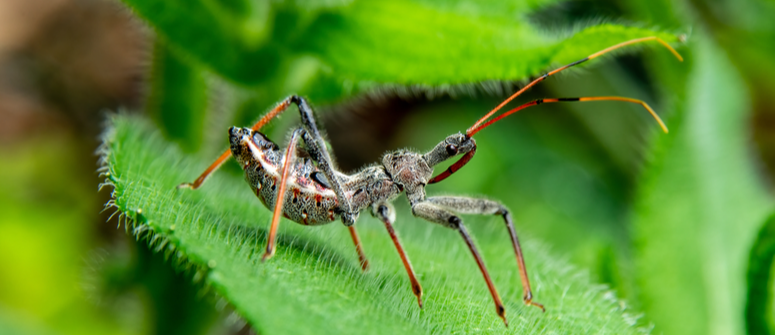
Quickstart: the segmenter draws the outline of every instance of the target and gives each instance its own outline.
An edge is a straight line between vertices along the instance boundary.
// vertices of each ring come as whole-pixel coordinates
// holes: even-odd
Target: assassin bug
[[[643,101],[624,97],[592,97],[539,99],[523,104],[489,120],[500,109],[532,86],[561,71],[628,45],[649,41],[657,41],[669,50],[681,61],[681,56],[667,43],[656,37],[645,37],[620,43],[542,75],[512,95],[476,122],[463,133],[450,135],[424,155],[403,149],[384,155],[381,164],[366,167],[351,175],[336,170],[313,116],[313,111],[305,99],[295,95],[286,98],[250,128],[231,127],[229,131],[230,147],[192,183],[185,183],[178,186],[196,189],[230,156],[234,156],[245,172],[246,179],[254,193],[269,208],[273,208],[273,216],[262,261],[272,257],[275,251],[276,234],[281,216],[304,225],[322,225],[340,219],[349,230],[363,271],[367,271],[368,263],[354,226],[360,212],[367,209],[385,225],[407,272],[413,292],[422,308],[422,290],[409,260],[394,230],[395,213],[391,202],[402,193],[406,194],[414,216],[457,230],[466,243],[480,270],[495,304],[498,315],[508,327],[503,304],[492,282],[482,259],[458,213],[503,216],[515,254],[524,292],[523,303],[545,310],[542,305],[534,301],[523,256],[511,215],[506,207],[495,201],[465,197],[444,196],[426,197],[425,186],[444,180],[468,163],[476,151],[475,134],[501,119],[528,107],[545,103],[585,101],[620,101],[639,104],[647,110],[666,133],[668,129],[657,114]],[[301,126],[292,132],[287,148],[283,150],[258,130],[288,108],[292,104],[297,105],[301,115]],[[459,155],[463,156],[443,172],[433,177],[433,166]]]

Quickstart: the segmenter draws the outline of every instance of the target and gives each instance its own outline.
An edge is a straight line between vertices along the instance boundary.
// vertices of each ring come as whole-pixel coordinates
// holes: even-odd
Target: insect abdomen
[[[336,213],[337,203],[334,193],[311,184],[299,185],[295,179],[288,181],[284,204],[283,215],[293,221],[305,225],[321,225],[334,221],[339,217]],[[251,188],[264,205],[269,209],[273,211],[278,187],[278,176],[268,172],[260,166],[252,171],[246,170],[246,178]]]

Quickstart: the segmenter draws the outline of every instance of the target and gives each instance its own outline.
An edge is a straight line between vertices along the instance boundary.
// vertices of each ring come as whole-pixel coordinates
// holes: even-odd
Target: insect
[[[406,269],[413,292],[421,309],[423,291],[411,264],[394,229],[395,213],[391,202],[404,192],[415,216],[457,231],[463,239],[480,269],[495,305],[497,314],[508,327],[504,306],[481,257],[458,213],[501,216],[505,223],[515,254],[523,291],[523,303],[545,310],[544,306],[534,300],[523,255],[509,210],[499,202],[485,199],[455,196],[426,196],[426,186],[442,181],[460,169],[473,158],[477,147],[474,135],[501,119],[528,107],[546,103],[585,101],[618,101],[641,104],[667,133],[667,128],[657,114],[644,101],[623,97],[593,97],[538,99],[521,105],[491,119],[505,105],[531,87],[556,73],[625,46],[648,41],[657,41],[669,50],[681,61],[681,56],[667,43],[656,37],[645,37],[620,43],[542,75],[519,90],[477,121],[463,133],[451,134],[425,154],[401,149],[384,155],[381,163],[363,168],[356,173],[349,175],[336,170],[314,118],[312,109],[304,98],[293,95],[283,100],[251,128],[230,127],[229,132],[230,147],[192,183],[181,184],[178,188],[189,187],[196,190],[225,161],[232,155],[244,169],[246,179],[254,193],[266,207],[274,210],[262,262],[275,254],[275,239],[281,215],[302,225],[322,225],[340,219],[349,230],[363,271],[368,270],[368,262],[354,225],[361,212],[367,209],[384,224]],[[297,105],[301,116],[301,126],[293,131],[286,149],[282,149],[258,130],[293,104]],[[439,174],[433,177],[433,166],[457,156],[462,157]]]

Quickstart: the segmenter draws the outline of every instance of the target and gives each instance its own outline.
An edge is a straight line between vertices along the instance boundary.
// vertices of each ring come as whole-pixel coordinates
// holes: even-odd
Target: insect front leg
[[[298,141],[302,134],[306,131],[300,128],[293,132],[287,148],[281,176],[275,197],[275,206],[269,232],[267,239],[267,245],[266,250],[261,260],[264,261],[274,255],[275,251],[275,244],[276,234],[280,219],[284,210],[284,204],[286,187],[291,168],[294,164],[295,161]]]
[[[358,213],[352,213],[352,206],[349,200],[345,196],[344,190],[339,179],[333,163],[324,141],[316,124],[312,109],[304,98],[294,95],[286,98],[268,113],[261,118],[252,128],[255,132],[259,130],[274,118],[286,110],[292,104],[296,104],[299,108],[302,125],[306,132],[304,136],[305,143],[312,158],[317,164],[329,181],[333,190],[336,194],[340,205],[343,211],[342,218],[346,225],[352,225],[356,221]],[[223,154],[216,159],[194,182],[180,184],[177,188],[187,188],[196,189],[200,187],[210,175],[222,165],[231,155],[230,150],[226,150]]]
[[[404,250],[397,236],[393,227],[393,224],[395,220],[395,212],[392,206],[388,203],[382,203],[373,205],[373,215],[379,218],[384,224],[398,252],[409,277],[413,293],[414,293],[418,301],[419,307],[422,308],[422,288],[415,274],[410,261],[406,255]]]
[[[284,203],[288,180],[288,177],[295,162],[300,139],[304,141],[304,148],[315,162],[325,156],[317,149],[315,139],[311,136],[309,131],[303,127],[295,130],[292,134],[285,155],[285,159],[283,164],[281,177],[275,198],[275,205],[269,233],[267,239],[266,253],[262,257],[262,261],[272,257],[275,252],[275,245],[276,233],[281,216],[286,209]],[[348,228],[356,248],[363,271],[368,270],[368,261],[361,246],[360,239],[357,234],[353,225],[351,223]],[[300,210],[292,206],[289,210]]]
[[[349,231],[359,257],[359,261],[363,272],[367,271],[369,267],[368,259],[367,259],[363,250],[361,242],[354,225],[352,225],[347,227]]]
[[[545,311],[544,306],[536,302],[532,301],[533,297],[524,259],[520,244],[514,226],[513,221],[509,212],[506,207],[497,202],[485,199],[480,199],[464,197],[442,196],[426,198],[426,202],[467,214],[494,215],[499,215],[503,217],[511,239],[512,244],[516,257],[524,293],[523,300],[525,304],[535,306]]]
[[[505,316],[505,309],[501,299],[499,296],[481,257],[461,219],[451,211],[445,208],[427,200],[412,203],[412,212],[415,216],[444,226],[458,231],[470,250],[485,280],[494,302],[496,306],[496,313],[500,316],[508,328],[508,323]]]
[[[177,188],[190,188],[195,190],[201,186],[211,174],[219,168],[231,155],[231,151],[228,149],[223,153],[193,182],[180,184]],[[282,101],[268,113],[252,126],[253,131],[257,131],[278,115],[287,110],[291,103],[295,103],[294,98],[299,98],[295,96],[290,96]]]
[[[327,178],[336,195],[342,212],[341,217],[346,226],[350,226],[354,224],[358,217],[358,213],[353,211],[350,199],[345,196],[344,189],[341,181],[338,175],[340,174],[335,168],[330,155],[326,147],[325,141],[320,133],[315,121],[312,108],[308,104],[305,99],[295,96],[293,101],[298,105],[301,116],[302,125],[306,131],[303,137],[307,150],[313,161],[315,161],[320,169]]]

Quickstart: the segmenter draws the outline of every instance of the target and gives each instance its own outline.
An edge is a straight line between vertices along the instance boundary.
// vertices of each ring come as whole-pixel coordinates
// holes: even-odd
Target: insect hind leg
[[[483,276],[495,304],[497,314],[503,321],[506,326],[509,326],[505,316],[505,309],[502,300],[501,300],[486,268],[481,256],[476,248],[461,219],[449,210],[435,203],[431,202],[430,198],[423,201],[416,202],[412,206],[412,211],[414,215],[432,222],[438,223],[444,226],[458,231],[464,240],[473,256]]]
[[[395,220],[395,215],[393,207],[388,203],[383,203],[381,204],[375,204],[373,208],[373,214],[381,220],[384,224],[395,246],[405,268],[409,277],[413,293],[414,293],[418,301],[419,307],[422,308],[422,296],[423,294],[421,285],[417,279],[411,263],[405,252],[401,243],[393,227],[393,224]]]
[[[346,226],[350,226],[354,224],[358,217],[358,212],[353,212],[351,202],[345,195],[344,189],[340,180],[337,175],[339,173],[336,169],[330,154],[327,149],[325,142],[318,128],[313,114],[313,110],[304,98],[294,96],[292,101],[298,105],[303,128],[307,131],[303,137],[307,151],[326,177],[339,202],[342,212],[341,217]]]
[[[532,300],[533,296],[528,276],[523,253],[514,226],[512,218],[507,208],[498,202],[486,199],[481,199],[464,197],[444,196],[432,197],[426,199],[427,202],[462,213],[469,214],[492,215],[500,215],[503,217],[508,230],[516,258],[524,293],[523,300],[525,304],[537,307],[545,311],[545,309],[543,305]]]

